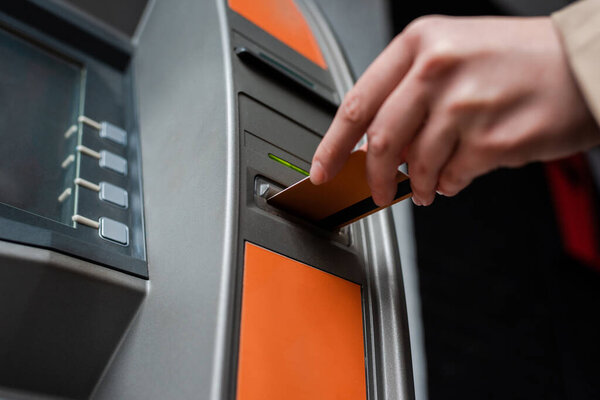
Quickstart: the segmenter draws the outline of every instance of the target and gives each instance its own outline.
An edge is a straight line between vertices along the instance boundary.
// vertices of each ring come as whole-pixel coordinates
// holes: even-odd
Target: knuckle
[[[379,156],[387,152],[390,146],[390,139],[386,134],[381,131],[377,130],[371,130],[367,132],[368,142],[368,151],[371,151],[374,156]]]
[[[458,117],[467,113],[473,107],[470,101],[463,97],[458,97],[456,96],[449,101],[445,106],[445,111],[448,116],[453,117]]]
[[[410,164],[409,163],[410,174],[411,178],[415,179],[415,178],[419,181],[424,177],[428,176],[431,172],[429,166],[425,163],[417,160],[412,162],[414,163]]]
[[[501,94],[482,87],[476,82],[467,78],[462,78],[460,86],[449,95],[445,102],[445,107],[450,114],[455,115],[459,115],[479,113],[485,112],[490,113],[498,112],[504,105],[505,101]]]
[[[512,146],[511,141],[504,138],[498,138],[493,135],[491,135],[480,141],[478,153],[483,157],[489,160],[494,161],[503,159],[509,153]]]
[[[334,154],[333,150],[330,145],[327,141],[323,141],[319,146],[318,150],[315,154],[312,160],[313,164],[317,162],[321,164],[323,167],[327,168],[329,165],[332,158]]]
[[[528,160],[527,153],[528,155],[527,149],[531,147],[525,142],[518,135],[514,136],[506,135],[507,137],[491,141],[490,146],[493,153],[495,163],[499,166],[503,166],[515,168],[520,167],[526,164]]]
[[[471,115],[482,112],[486,109],[486,103],[473,97],[468,94],[463,93],[459,95],[456,95],[448,101],[445,107],[445,111],[448,116],[456,119],[465,116]]]
[[[402,34],[412,37],[419,36],[424,29],[424,25],[428,24],[427,20],[431,17],[427,16],[421,16],[412,20],[403,30]]]
[[[408,24],[404,30],[406,33],[420,35],[429,31],[442,20],[445,18],[439,15],[424,15],[426,16],[421,16],[415,19]]]
[[[450,70],[459,63],[460,59],[459,49],[453,41],[446,39],[439,39],[434,44],[423,51],[420,56],[420,65],[418,71],[418,77],[422,80],[427,80],[441,76]]]
[[[333,150],[331,147],[330,143],[327,141],[322,141],[319,147],[320,152],[318,155],[320,161],[323,161],[323,159],[328,159],[332,157],[333,155]]]
[[[406,41],[408,37],[404,32],[401,33],[396,35],[391,41],[388,46],[389,47],[398,48],[403,45]]]
[[[471,142],[471,147],[474,153],[482,165],[480,169],[492,169],[491,167],[503,165],[508,166],[518,166],[521,164],[520,157],[520,152],[517,150],[522,147],[521,139],[517,136],[507,132],[497,131],[491,131],[489,132],[484,132],[478,135],[478,139]],[[482,168],[487,166],[490,166],[490,168]]]
[[[340,108],[342,118],[348,122],[353,123],[363,123],[365,118],[365,113],[363,101],[361,99],[361,95],[356,91],[350,91],[346,96]]]

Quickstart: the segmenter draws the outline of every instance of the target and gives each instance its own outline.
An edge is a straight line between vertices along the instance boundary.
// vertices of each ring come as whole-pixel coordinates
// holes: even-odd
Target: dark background
[[[564,252],[543,165],[535,164],[518,170],[500,170],[478,179],[462,193],[453,198],[438,197],[431,207],[413,207],[427,363],[429,399],[600,399],[600,272],[577,262]],[[391,0],[394,32],[399,33],[405,25],[418,16],[430,14],[465,15],[545,15],[565,5],[568,1],[427,1],[405,2]]]

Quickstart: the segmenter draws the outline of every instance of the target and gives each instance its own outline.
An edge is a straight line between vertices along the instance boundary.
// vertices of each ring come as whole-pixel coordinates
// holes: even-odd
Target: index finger
[[[401,34],[397,36],[375,60],[368,68],[345,97],[336,114],[326,134],[317,149],[313,158],[310,174],[311,183],[318,184],[326,182],[335,176],[342,167],[351,151],[369,125],[382,103],[400,82],[411,67],[414,57],[414,47],[406,35]]]

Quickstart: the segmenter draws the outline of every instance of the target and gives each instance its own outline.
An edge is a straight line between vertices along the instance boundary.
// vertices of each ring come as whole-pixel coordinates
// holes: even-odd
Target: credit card
[[[269,204],[294,215],[310,221],[327,229],[334,229],[342,227],[356,221],[384,208],[376,205],[372,198],[366,175],[366,152],[360,150],[351,154],[342,170],[329,182],[319,185],[313,185],[308,177],[274,195],[267,200]],[[409,177],[398,170],[396,178],[397,190],[392,203],[393,204],[412,196]]]

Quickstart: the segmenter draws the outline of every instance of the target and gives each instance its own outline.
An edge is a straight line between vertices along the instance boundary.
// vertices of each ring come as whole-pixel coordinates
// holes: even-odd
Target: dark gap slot
[[[375,210],[379,207],[373,201],[372,196],[365,199],[337,212],[321,220],[316,222],[316,224],[325,228],[326,229],[333,229],[343,224],[369,212]],[[410,180],[407,179],[397,184],[397,190],[393,200],[395,200],[411,193]]]
[[[34,27],[53,37],[58,40],[74,47],[81,51],[90,55],[121,71],[126,69],[130,61],[131,55],[124,50],[110,44],[84,30],[37,5],[30,2],[21,0],[22,1],[0,1],[0,10],[26,24]]]
[[[235,47],[234,51],[239,58],[247,65],[283,86],[291,87],[296,90],[298,94],[311,100],[327,110],[333,112],[337,110],[338,105],[333,97],[333,93],[327,95],[317,90],[313,82],[262,52],[258,53],[241,46]]]
[[[254,180],[254,190],[255,204],[261,209],[269,213],[285,219],[312,232],[329,240],[333,240],[347,246],[350,245],[350,237],[347,229],[343,228],[342,229],[328,228],[309,220],[303,218],[271,205],[265,198],[259,195],[259,190],[260,184],[266,183],[275,186],[276,190],[273,195],[287,187],[261,175],[255,175]]]

